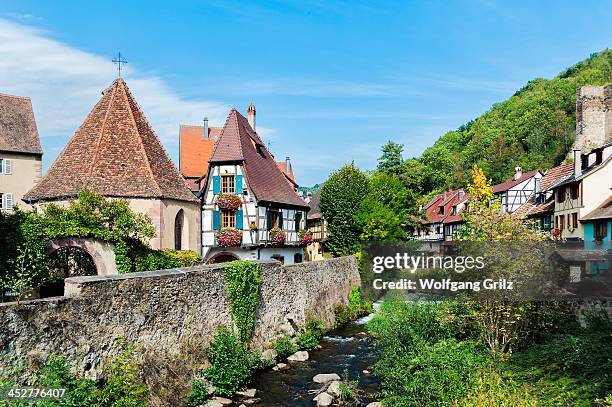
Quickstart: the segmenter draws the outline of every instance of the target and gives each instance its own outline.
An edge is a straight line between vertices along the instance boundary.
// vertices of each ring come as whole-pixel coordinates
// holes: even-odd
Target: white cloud
[[[110,84],[116,75],[116,70],[109,58],[80,50],[51,38],[50,34],[39,29],[0,18],[0,92],[31,97],[33,103],[38,126],[41,137],[59,136],[68,139],[74,132],[100,97],[100,92]],[[126,81],[161,140],[168,146],[178,145],[178,128],[181,123],[199,123],[206,114],[213,125],[223,125],[230,106],[220,102],[187,99],[176,93],[161,78],[141,73],[131,62],[125,70]]]

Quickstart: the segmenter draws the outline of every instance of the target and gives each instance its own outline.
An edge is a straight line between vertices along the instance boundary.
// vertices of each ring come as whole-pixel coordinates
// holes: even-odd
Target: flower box
[[[310,232],[302,229],[298,233],[299,241],[299,245],[302,246],[306,246],[314,242],[313,238]]]
[[[286,239],[286,235],[284,231],[283,231],[279,228],[274,228],[269,231],[269,240],[272,246],[280,246],[284,245]]]
[[[218,245],[222,247],[236,247],[241,245],[242,241],[242,231],[235,229],[229,228],[225,228],[218,231],[215,235]]]
[[[235,211],[239,209],[242,205],[242,201],[241,201],[240,197],[234,194],[221,194],[217,196],[216,202],[218,207],[223,210]]]

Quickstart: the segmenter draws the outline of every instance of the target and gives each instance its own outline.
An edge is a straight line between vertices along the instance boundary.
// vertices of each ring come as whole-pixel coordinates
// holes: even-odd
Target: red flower
[[[235,229],[228,228],[224,228],[217,232],[215,236],[217,240],[218,245],[222,247],[233,247],[240,246],[242,241],[242,231]]]
[[[224,210],[235,211],[239,209],[242,205],[242,201],[241,201],[240,197],[234,194],[219,194],[217,198],[216,202],[219,208]]]
[[[306,246],[314,242],[314,241],[310,232],[305,230],[299,230],[298,235],[300,240],[299,242],[300,246]]]
[[[286,233],[279,228],[277,227],[270,230],[269,235],[271,243],[274,246],[281,246],[285,243],[286,237]]]

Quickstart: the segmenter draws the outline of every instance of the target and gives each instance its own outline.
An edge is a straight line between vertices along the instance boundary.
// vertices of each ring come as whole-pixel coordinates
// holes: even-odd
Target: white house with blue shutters
[[[253,124],[233,108],[216,143],[210,159],[207,173],[201,184],[202,214],[202,255],[206,263],[215,263],[239,259],[244,260],[253,260],[274,258],[286,264],[291,264],[303,261],[304,251],[300,244],[299,232],[306,228],[306,216],[309,206],[298,194],[294,182],[283,173],[253,128]],[[238,210],[227,210],[220,206],[218,200],[220,195],[234,195],[240,199],[241,204]],[[237,245],[227,245],[220,241],[219,233],[238,231],[242,234]],[[271,237],[270,230],[281,231],[285,238],[284,242],[280,244]]]

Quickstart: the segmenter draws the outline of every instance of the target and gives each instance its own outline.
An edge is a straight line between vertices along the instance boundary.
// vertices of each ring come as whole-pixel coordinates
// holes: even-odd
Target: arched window
[[[183,250],[183,244],[184,222],[184,213],[183,209],[180,209],[177,214],[175,219],[174,228],[174,236],[175,246],[174,244],[176,250]]]
[[[303,257],[301,253],[295,253],[294,256],[294,263],[302,263],[303,261]]]

